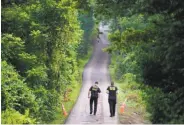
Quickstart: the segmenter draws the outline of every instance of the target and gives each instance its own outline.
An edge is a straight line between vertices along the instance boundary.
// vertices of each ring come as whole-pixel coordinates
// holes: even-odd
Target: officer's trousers
[[[93,103],[94,101],[94,115],[96,115],[97,107],[97,102],[98,98],[94,97],[91,97],[90,100],[90,113],[92,113],[93,111]]]
[[[110,112],[111,116],[115,116],[115,112],[116,104],[116,99],[110,99],[108,100],[109,104]]]

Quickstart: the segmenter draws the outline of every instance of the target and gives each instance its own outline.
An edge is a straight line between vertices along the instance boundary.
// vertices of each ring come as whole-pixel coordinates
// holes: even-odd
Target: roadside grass
[[[65,109],[68,115],[69,115],[69,114],[73,107],[75,103],[80,92],[80,89],[82,84],[80,83],[76,83],[74,84],[69,86],[68,89],[71,89],[72,87],[72,91],[70,93],[68,99],[69,97],[69,100],[64,102],[63,103]],[[59,108],[58,106],[57,112],[55,118],[56,116],[56,120],[52,121],[51,124],[63,124],[67,118],[67,117],[63,115],[63,111],[61,105]]]
[[[69,96],[68,99],[69,99],[68,101],[64,101],[63,104],[65,109],[68,114],[68,116],[70,112],[75,104],[75,103],[78,98],[82,84],[82,74],[85,66],[89,60],[91,55],[92,55],[92,47],[89,47],[89,49],[87,55],[77,61],[79,61],[79,72],[80,76],[78,82],[79,83],[74,83],[68,86],[67,85],[67,89],[71,90],[71,91],[68,96]],[[67,118],[67,117],[64,116],[63,113],[61,105],[60,108],[59,106],[55,115],[55,117],[56,119],[49,124],[64,124],[64,123]],[[61,98],[64,98],[62,96],[61,96]],[[64,99],[62,99],[60,99],[62,100]]]
[[[115,82],[119,90],[117,107],[119,118],[120,123],[123,124],[139,124],[143,123],[145,124],[149,124],[151,123],[149,119],[150,119],[150,114],[147,112],[146,101],[144,98],[144,94],[145,96],[146,94],[144,90],[149,88],[147,88],[144,86],[143,88],[141,83],[137,83],[134,79],[135,76],[134,75],[130,73],[124,74],[123,78],[120,80],[116,80],[115,77],[115,64],[116,66],[115,58],[113,55],[111,58],[111,64],[109,68],[112,80]],[[120,108],[125,99],[127,99],[124,112],[122,113],[120,112]]]

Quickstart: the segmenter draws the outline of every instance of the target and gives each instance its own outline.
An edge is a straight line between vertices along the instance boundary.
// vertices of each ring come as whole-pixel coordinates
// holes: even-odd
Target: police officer
[[[94,115],[96,115],[97,107],[98,96],[100,96],[97,94],[101,93],[101,91],[99,87],[98,88],[98,83],[96,80],[95,85],[91,86],[88,93],[88,98],[90,98],[90,114],[92,114],[93,110],[93,101],[94,103]]]
[[[110,85],[107,89],[107,92],[109,96],[108,99],[110,111],[110,117],[116,116],[115,115],[115,107],[116,109],[117,96],[118,90],[116,86],[114,86],[114,82],[111,82],[111,87]]]

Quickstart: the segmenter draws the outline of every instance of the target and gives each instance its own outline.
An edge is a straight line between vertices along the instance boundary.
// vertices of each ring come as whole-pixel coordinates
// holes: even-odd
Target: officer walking
[[[115,115],[115,111],[117,99],[117,96],[118,90],[116,86],[114,86],[114,82],[111,82],[111,87],[110,85],[107,89],[107,92],[109,96],[108,97],[109,106],[110,110],[110,117],[116,116]]]
[[[92,114],[93,110],[93,101],[94,103],[94,115],[96,115],[97,109],[97,105],[99,94],[100,92],[101,94],[101,91],[99,87],[98,88],[98,83],[96,80],[95,85],[91,86],[88,93],[88,98],[90,98],[90,114]]]

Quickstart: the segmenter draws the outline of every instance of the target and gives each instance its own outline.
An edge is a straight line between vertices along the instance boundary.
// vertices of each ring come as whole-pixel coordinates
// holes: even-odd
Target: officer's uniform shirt
[[[98,98],[98,93],[102,92],[101,91],[99,87],[95,85],[94,86],[90,86],[92,87],[88,90],[91,91],[91,97],[94,98]]]
[[[112,100],[116,100],[116,96],[118,92],[118,90],[116,86],[110,86],[107,88],[107,92],[109,95],[109,99]]]

